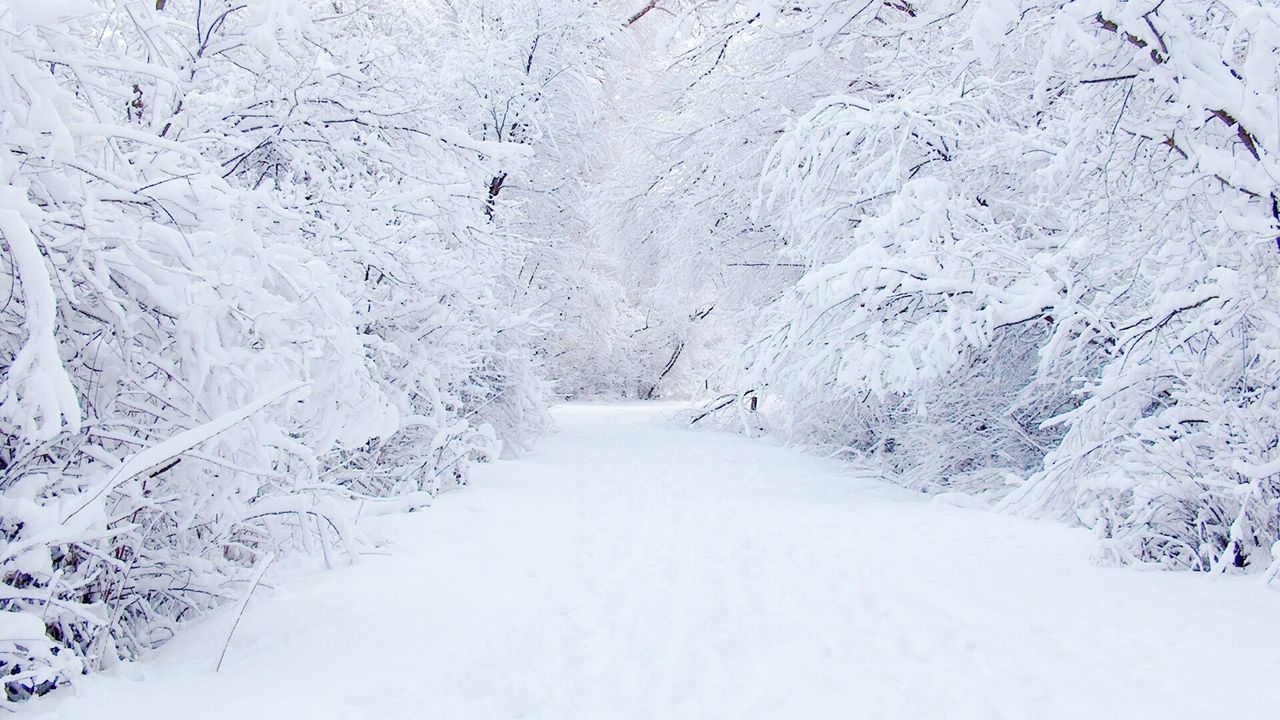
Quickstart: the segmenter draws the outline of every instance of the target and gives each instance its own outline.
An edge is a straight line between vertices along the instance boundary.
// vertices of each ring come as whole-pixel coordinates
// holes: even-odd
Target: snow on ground
[[[426,512],[364,521],[392,541],[385,556],[368,556],[356,565],[290,579],[254,596],[237,630],[221,672],[212,672],[235,614],[231,608],[192,628],[143,662],[94,678],[22,712],[31,717],[76,719],[507,719],[830,718],[905,719],[1258,718],[1274,716],[1280,696],[1280,596],[1251,580],[1091,567],[1087,532],[929,501],[871,479],[852,477],[849,467],[736,436],[682,430],[660,421],[670,406],[564,406],[555,413],[561,431],[527,457],[481,469],[472,487],[442,497]]]

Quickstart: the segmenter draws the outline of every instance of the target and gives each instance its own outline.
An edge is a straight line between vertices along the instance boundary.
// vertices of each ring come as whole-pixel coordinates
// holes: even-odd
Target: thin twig
[[[237,611],[236,617],[230,630],[215,668],[215,673],[220,671],[231,641],[250,599],[260,582],[267,568],[275,558],[275,553],[269,553],[259,566],[251,580],[250,588],[243,598]]]

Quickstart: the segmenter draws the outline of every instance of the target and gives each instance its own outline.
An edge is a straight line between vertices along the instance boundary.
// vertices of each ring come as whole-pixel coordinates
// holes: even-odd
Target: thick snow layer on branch
[[[47,441],[63,431],[77,432],[81,422],[81,409],[73,386],[58,352],[56,323],[57,303],[43,256],[19,209],[33,210],[15,187],[3,186],[0,190],[0,233],[8,250],[14,279],[20,285],[23,298],[25,340],[6,368],[0,390],[0,413],[5,431],[33,441]]]

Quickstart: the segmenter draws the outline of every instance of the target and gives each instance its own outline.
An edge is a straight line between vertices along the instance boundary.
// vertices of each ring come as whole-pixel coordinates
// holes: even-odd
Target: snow
[[[28,205],[22,196],[7,185],[0,187],[0,234],[7,248],[14,276],[21,284],[25,298],[25,327],[28,338],[7,367],[0,385],[0,421],[6,428],[12,426],[33,437],[44,440],[54,437],[62,430],[64,423],[70,430],[78,430],[82,415],[72,384],[58,356],[56,332],[56,300],[38,245],[17,209]]]
[[[131,455],[112,472],[98,487],[91,490],[89,498],[67,514],[62,523],[66,524],[79,513],[90,507],[102,504],[109,492],[125,481],[147,470],[158,466],[188,451],[239,423],[263,409],[279,401],[291,393],[304,387],[306,383],[296,382],[272,393],[257,399],[243,408],[227,412],[209,422],[183,432]]]
[[[813,716],[831,708],[872,716],[1127,715],[1246,712],[1274,674],[1274,598],[1260,587],[1280,584],[1280,6],[1273,0],[887,0],[199,0],[0,0],[0,604],[0,711],[49,693],[39,712],[95,717],[132,692],[164,717],[212,696],[197,712],[257,714],[273,703],[308,716],[426,713],[491,716]],[[472,479],[474,465],[528,453],[550,426],[550,399],[691,399],[698,429],[733,429],[766,445],[659,424],[662,408],[562,408],[563,438]],[[1217,578],[1163,579],[1103,572],[1088,563],[1202,572]],[[848,464],[805,458],[766,443],[790,443]],[[1003,513],[1088,529],[1019,523]]]
[[[1252,578],[1100,568],[1088,562],[1093,539],[1087,531],[931,501],[840,464],[737,435],[685,431],[669,420],[677,405],[563,405],[553,413],[560,430],[525,457],[478,468],[470,487],[442,495],[424,512],[361,519],[361,529],[387,538],[386,552],[328,572],[302,571],[295,559],[276,563],[244,609],[220,672],[213,671],[238,613],[227,605],[140,662],[78,680],[73,687],[27,704],[23,716],[48,719],[403,718],[971,718],[983,720],[1112,717],[1175,719],[1272,716],[1280,698],[1279,597]]]

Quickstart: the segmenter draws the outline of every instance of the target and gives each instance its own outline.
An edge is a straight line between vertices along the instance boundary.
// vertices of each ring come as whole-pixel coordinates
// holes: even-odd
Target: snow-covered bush
[[[828,264],[802,278],[793,296],[780,304],[778,328],[750,348],[752,376],[745,383],[767,398],[764,409],[778,415],[788,435],[875,455],[891,475],[912,486],[987,491],[1000,488],[1006,475],[1034,469],[1055,437],[1038,426],[1071,399],[1068,393],[1038,380],[1036,348],[1048,338],[1043,309],[1058,299],[1046,273],[1009,260],[1017,257],[1017,234],[978,203],[955,200],[941,181],[926,178],[908,181],[881,215],[864,218],[853,233],[858,250],[844,261]],[[814,402],[825,404],[834,415],[811,407]]]
[[[422,79],[432,77],[426,18],[413,2],[128,2],[51,3],[23,0],[0,7],[0,231],[5,246],[0,425],[6,439],[0,464],[0,670],[8,700],[19,700],[168,639],[180,623],[243,591],[243,582],[268,554],[292,549],[354,552],[351,499],[409,498],[465,481],[467,464],[529,440],[545,422],[529,313],[513,303],[503,279],[507,261],[486,214],[488,181],[517,151],[457,130]]]
[[[1265,569],[1280,528],[1277,298],[1278,243],[1276,98],[1280,97],[1277,10],[1256,5],[1202,0],[1142,3],[1092,0],[1065,3],[937,2],[869,4],[834,0],[783,3],[759,0],[726,9],[726,27],[747,22],[763,46],[789,41],[794,52],[778,66],[802,75],[813,59],[833,54],[861,68],[789,124],[763,168],[757,215],[788,238],[780,257],[814,269],[765,312],[766,328],[747,348],[738,386],[758,398],[764,421],[791,438],[870,454],[905,483],[931,491],[954,488],[990,495],[1008,509],[1086,523],[1100,535],[1100,559],[1204,570]]]

